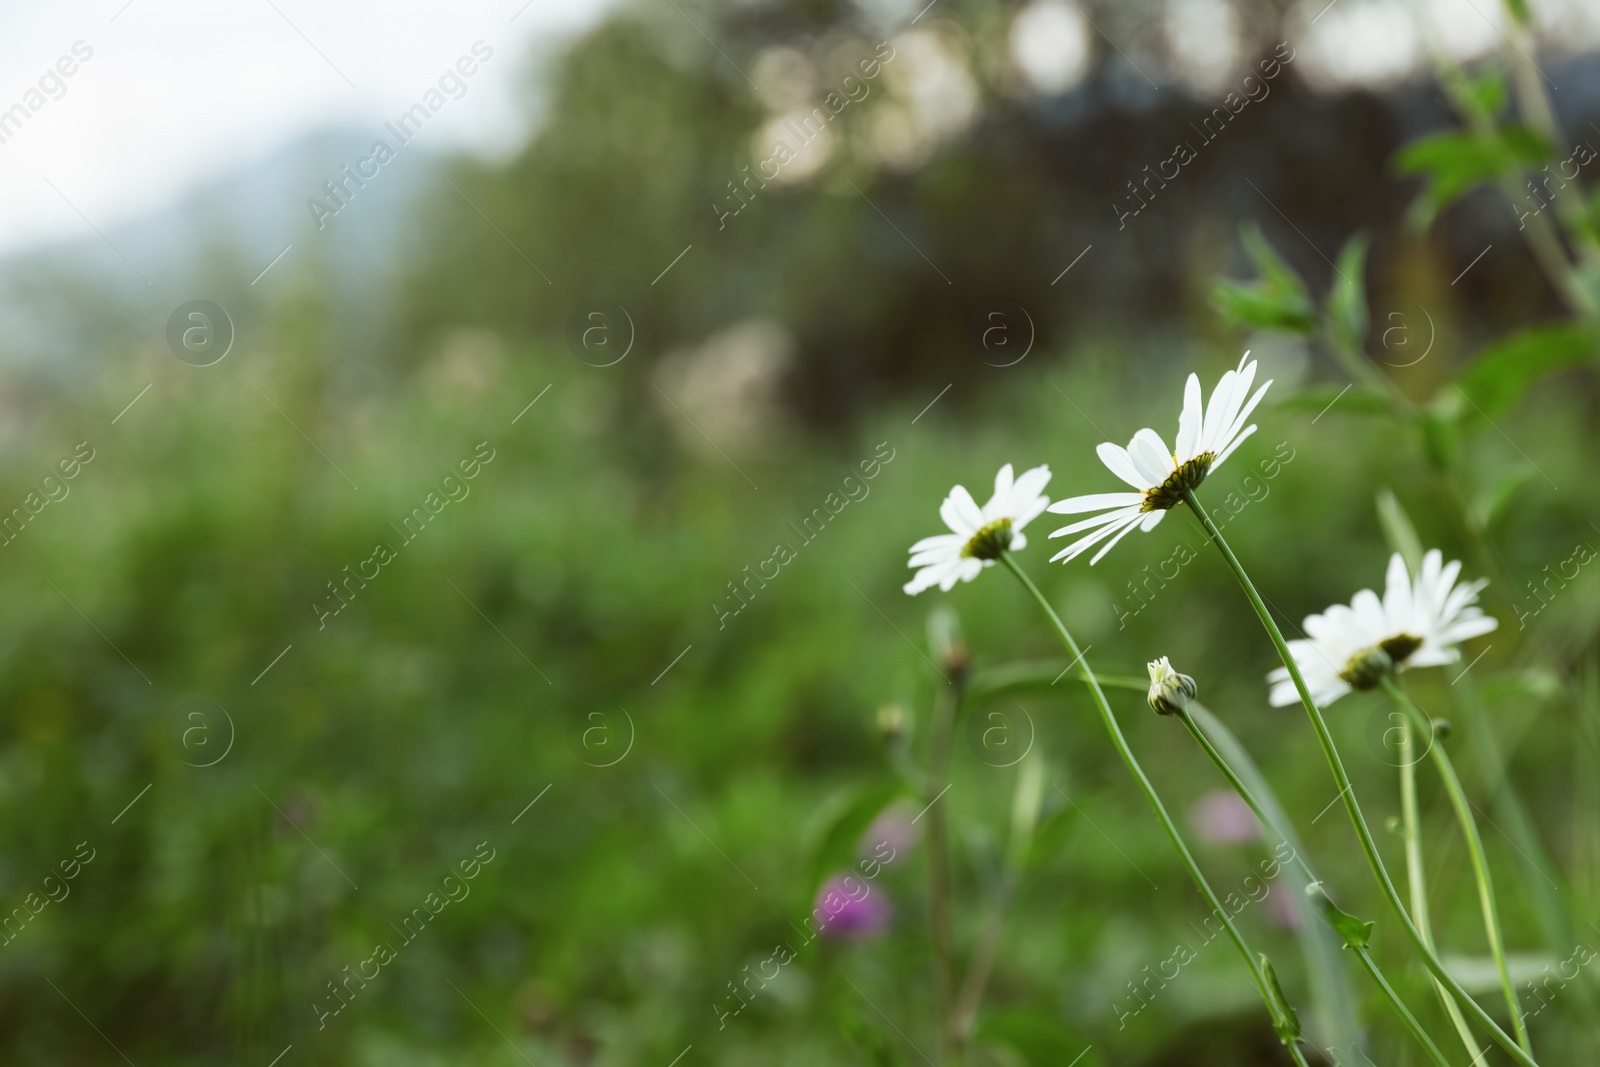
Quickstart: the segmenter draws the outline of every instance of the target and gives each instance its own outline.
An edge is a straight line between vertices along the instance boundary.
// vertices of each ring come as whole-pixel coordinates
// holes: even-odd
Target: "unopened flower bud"
[[[1148,703],[1157,714],[1168,715],[1182,711],[1197,696],[1197,684],[1193,678],[1176,672],[1171,666],[1166,656],[1147,663],[1150,679]]]
[[[934,661],[943,675],[952,682],[959,683],[965,679],[970,665],[969,653],[963,637],[958,617],[948,605],[942,604],[929,615],[928,626],[929,642]]]
[[[904,736],[906,727],[906,716],[904,710],[897,703],[881,705],[877,710],[875,718],[876,728],[883,739],[890,742],[896,742]]]

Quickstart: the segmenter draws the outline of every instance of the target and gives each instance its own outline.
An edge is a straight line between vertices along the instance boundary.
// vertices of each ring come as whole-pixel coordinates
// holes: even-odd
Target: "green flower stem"
[[[956,1063],[954,966],[950,895],[947,822],[944,807],[937,802],[947,780],[952,738],[959,697],[950,685],[937,697],[930,742],[929,763],[924,796],[929,805],[928,853],[929,865],[929,918],[934,967],[934,984],[940,1024],[941,1064]]]
[[[963,1045],[970,1039],[986,989],[998,956],[1008,914],[1024,872],[1036,829],[1044,782],[1043,760],[1038,756],[1024,759],[1018,768],[1012,806],[1010,831],[1000,884],[996,893],[992,911],[984,927],[956,1001],[954,1028],[958,1039]]]
[[[1184,710],[1177,714],[1188,731],[1254,813],[1262,826],[1268,828],[1282,840],[1289,841],[1289,835],[1270,818],[1263,806],[1198,725],[1188,711]],[[1433,1062],[1441,1067],[1449,1067],[1449,1063],[1419,1022],[1384,977],[1367,947],[1361,946],[1353,949],[1367,971],[1418,1043],[1422,1045]],[[1309,884],[1321,882],[1300,851],[1295,849],[1295,860]]]
[[[1574,315],[1585,318],[1596,313],[1594,301],[1580,279],[1553,226],[1541,210],[1522,221],[1529,249],[1554,289]],[[1474,100],[1470,76],[1440,42],[1431,18],[1421,10],[1422,3],[1414,3],[1427,51],[1441,85],[1461,119],[1476,138],[1493,142],[1500,135],[1494,118]],[[1541,102],[1548,111],[1548,100],[1543,94],[1537,70],[1519,61],[1528,59],[1519,47],[1510,49],[1517,59],[1509,58],[1515,67],[1519,102],[1531,110],[1525,112],[1553,145],[1559,143],[1559,131],[1542,124]],[[1519,175],[1509,174],[1498,179],[1498,185],[1513,210],[1527,199]],[[1580,225],[1573,233],[1575,246],[1592,254],[1592,244]],[[1567,196],[1556,196],[1556,213],[1570,224],[1576,220],[1565,206]],[[1581,213],[1581,201],[1575,205]]]
[[[1399,751],[1402,825],[1412,917],[1429,948],[1436,951],[1431,925],[1426,884],[1424,857],[1422,853],[1414,767],[1420,756],[1414,755],[1414,735],[1409,725],[1402,724]],[[1483,1053],[1462,1016],[1459,1005],[1446,989],[1434,978],[1433,984],[1440,1001],[1468,1052],[1476,1060],[1481,1059]]]
[[[1107,699],[1077,644],[1049,602],[1007,551],[998,557],[1009,568],[1040,606],[1076,664],[1080,665],[1103,723],[1114,746],[1155,812],[1175,850],[1215,915],[1221,919],[1230,937],[1249,968],[1252,982],[1274,1019],[1275,1028],[1287,1023],[1279,1014],[1268,991],[1267,982],[1257,958],[1233,922],[1231,916],[1213,891],[1122,733]],[[1284,1043],[1297,1064],[1307,1067],[1306,1061],[1295,1042]]]
[[[1490,871],[1471,807],[1448,754],[1442,744],[1429,743],[1428,752],[1438,770],[1467,844],[1477,885],[1485,930],[1519,1043],[1531,1056],[1531,1041],[1506,960],[1497,902]],[[1390,677],[1382,681],[1385,691],[1405,709],[1419,737],[1432,740],[1432,723]],[[1415,806],[1414,783],[1411,804]]]
[[[1297,689],[1340,792],[1340,797],[1377,883],[1430,972],[1463,1004],[1470,1015],[1523,1067],[1538,1067],[1537,1061],[1517,1044],[1448,972],[1412,922],[1379,853],[1325,719],[1320,712],[1276,622],[1235,555],[1191,489],[1184,490],[1184,498],[1230,566],[1268,634]]]

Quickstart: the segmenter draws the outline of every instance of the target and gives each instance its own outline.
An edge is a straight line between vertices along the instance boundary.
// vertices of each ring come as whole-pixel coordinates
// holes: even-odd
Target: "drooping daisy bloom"
[[[1187,707],[1197,695],[1197,684],[1192,677],[1177,672],[1170,664],[1168,657],[1164,656],[1147,664],[1150,682],[1147,698],[1150,707],[1159,714],[1166,715],[1178,713]]]
[[[985,567],[992,566],[1003,551],[1023,549],[1027,543],[1021,529],[1044,510],[1049,500],[1041,492],[1052,476],[1047,465],[1038,466],[1014,478],[1012,464],[1007,464],[996,474],[994,495],[981,509],[963,486],[955,485],[940,507],[940,516],[952,532],[922,539],[913,545],[908,566],[920,569],[903,588],[911,596],[935,585],[948,592],[958,581],[972,581]]]
[[[1309,638],[1287,642],[1314,701],[1321,707],[1352,691],[1375,688],[1387,674],[1410,668],[1448,664],[1460,658],[1459,642],[1493,631],[1499,622],[1476,607],[1477,598],[1487,579],[1456,585],[1462,563],[1443,564],[1439,549],[1426,552],[1419,572],[1413,579],[1398,552],[1389,561],[1383,599],[1370,590],[1359,591],[1348,605],[1334,605],[1322,614],[1306,617],[1304,628]],[[1300,698],[1285,666],[1268,674],[1272,706],[1296,704]]]
[[[1249,392],[1258,366],[1246,352],[1237,369],[1224,373],[1205,408],[1198,376],[1192,373],[1187,380],[1174,451],[1169,451],[1161,436],[1147,427],[1137,432],[1126,449],[1105,441],[1096,450],[1108,470],[1139,491],[1093,494],[1057,501],[1048,510],[1063,514],[1102,512],[1051,532],[1051,538],[1093,530],[1052,557],[1052,561],[1073,559],[1102,541],[1106,542],[1089,562],[1096,563],[1135,526],[1146,532],[1157,526],[1168,510],[1183,502],[1184,492],[1198,487],[1257,427],[1243,425],[1272,382],[1266,382],[1252,396]]]

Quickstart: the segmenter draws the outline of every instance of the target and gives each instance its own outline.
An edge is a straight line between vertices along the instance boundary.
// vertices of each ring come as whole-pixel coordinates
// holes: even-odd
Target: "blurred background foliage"
[[[83,441],[94,457],[5,547],[1,886],[9,910],[85,840],[95,857],[0,955],[0,1037],[8,1063],[133,1062],[291,1064],[919,1063],[936,1050],[924,843],[873,881],[894,915],[877,937],[812,944],[738,1016],[719,1020],[739,979],[797,931],[824,876],[851,862],[855,833],[895,796],[920,809],[878,724],[898,708],[907,759],[922,760],[941,683],[925,623],[940,602],[957,611],[976,683],[1016,660],[1065,667],[1018,589],[994,575],[946,596],[903,597],[905,547],[937,529],[937,503],[955,481],[982,495],[999,464],[1051,464],[1056,497],[1104,485],[1091,448],[1148,424],[1169,433],[1188,369],[1209,382],[1250,347],[1274,380],[1257,437],[1203,489],[1264,594],[1290,622],[1379,582],[1387,553],[1413,536],[1492,580],[1484,604],[1502,621],[1472,672],[1427,671],[1410,682],[1420,706],[1461,724],[1449,743],[1484,814],[1510,944],[1527,979],[1600,938],[1595,574],[1570,562],[1596,543],[1593,172],[1564,184],[1530,245],[1524,179],[1600,140],[1600,61],[1559,5],[1469,48],[1450,6],[1438,66],[1381,64],[1398,5],[1343,2],[1374,38],[1317,36],[1317,5],[989,5],[946,0],[932,10],[816,2],[626,7],[537,67],[541,121],[523,153],[500,163],[445,160],[406,211],[370,223],[400,229],[394,253],[330,243],[260,290],[222,240],[162,278],[162,291],[216,299],[239,332],[228,359],[195,369],[164,351],[165,307],[45,253],[7,272],[8,315],[59,317],[61,359],[10,360],[4,501],[20,504]],[[1282,1056],[1235,957],[1210,947],[1123,1027],[1114,1006],[1206,913],[1075,688],[1018,688],[1001,705],[1044,769],[1041,809],[969,1060],[981,1064],[1132,1063],[1268,1063]],[[1346,907],[1377,921],[1379,957],[1436,1036],[1449,1031],[1336,818],[1316,819],[1336,795],[1299,713],[1265,706],[1272,647],[1188,516],[1087,567],[1049,567],[1045,519],[1022,559],[1107,674],[1129,676],[1166,654],[1250,749]],[[971,706],[958,724],[948,793],[957,958],[969,959],[1006,870],[1016,766],[1000,767]],[[1446,954],[1480,970],[1485,952],[1468,865],[1443,795],[1423,791],[1436,928]],[[1128,692],[1113,694],[1125,731],[1176,812],[1222,786],[1188,740]],[[780,182],[730,191],[794,113],[818,103],[882,43],[895,55]],[[1329,712],[1374,825],[1397,813],[1385,700],[1357,694]],[[329,988],[483,843],[496,858],[336,1016]],[[1133,218],[1128,191],[1283,42],[1296,58]],[[1596,1041],[1594,984],[1570,983],[1532,1023],[1543,1064],[1580,1063]],[[1294,913],[1272,902],[1240,919],[1309,1012]],[[574,317],[597,300],[625,309],[632,349],[612,365],[572,339]],[[393,531],[483,441],[494,457],[410,544]],[[1267,849],[1199,834],[1196,850],[1219,891],[1242,884]],[[1415,1051],[1357,978],[1371,1062],[1419,1062]],[[332,617],[313,607],[383,540],[397,554]],[[812,540],[795,530],[872,457],[892,457]],[[783,542],[796,557],[737,606],[730,588]],[[1525,65],[1537,54],[1561,110],[1539,115]]]

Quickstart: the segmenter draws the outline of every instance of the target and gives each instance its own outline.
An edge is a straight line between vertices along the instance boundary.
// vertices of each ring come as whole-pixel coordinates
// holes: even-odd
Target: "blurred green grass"
[[[819,813],[889,771],[872,719],[880,704],[901,704],[920,745],[938,681],[925,657],[924,619],[943,600],[958,610],[977,668],[1056,654],[1017,588],[994,573],[947,596],[904,597],[905,547],[938,528],[937,503],[956,481],[982,492],[999,463],[1052,465],[1052,496],[1111,488],[1092,447],[1175,417],[1182,383],[1167,361],[1102,345],[997,371],[984,394],[894,405],[830,436],[776,425],[733,469],[652,395],[644,362],[592,369],[561,351],[514,344],[475,363],[445,353],[372,391],[339,381],[321,360],[328,336],[312,321],[207,369],[160,364],[148,395],[110,424],[146,380],[125,371],[40,410],[0,495],[15,500],[79,440],[97,457],[4,552],[0,684],[11,730],[0,754],[0,899],[13,906],[81,840],[98,856],[0,957],[6,1059],[26,1063],[104,1059],[108,1051],[76,1008],[137,1063],[267,1062],[290,1042],[303,1063],[517,1063],[503,1032],[543,1063],[665,1064],[690,1043],[706,1063],[851,1063],[878,1040],[892,1063],[933,1036],[921,850],[882,879],[898,918],[883,940],[810,949],[758,1003],[719,1030],[713,1003],[809,910]],[[987,1010],[1032,1012],[1099,1046],[1117,1023],[1110,1003],[1205,912],[1076,691],[1025,701],[1047,768],[1046,823],[1005,940]],[[1181,514],[1096,565],[1049,566],[1048,515],[1022,558],[1107,673],[1140,675],[1146,659],[1168,654],[1256,755],[1347,908],[1381,917],[1344,823],[1313,819],[1335,795],[1300,714],[1265,706],[1272,650],[1192,520]],[[1269,600],[1291,621],[1379,582],[1387,552],[1372,501],[1391,486],[1431,544],[1472,563],[1413,440],[1377,417],[1272,405],[1259,413],[1261,431],[1201,492],[1217,505],[1282,441],[1295,456],[1226,530]],[[1502,625],[1474,674],[1518,676],[1488,692],[1502,736],[1516,735],[1512,772],[1549,847],[1592,893],[1594,813],[1570,803],[1582,759],[1574,718],[1518,655],[1535,638],[1564,654],[1593,645],[1597,605],[1586,573],[1524,634],[1501,586],[1485,594]],[[1586,538],[1593,438],[1588,396],[1553,382],[1469,447],[1468,470],[1486,486],[1533,454],[1554,485],[1528,478],[1492,531],[1511,574],[1531,577]],[[957,946],[970,947],[997,873],[1014,771],[988,766],[960,739],[947,798],[956,849]],[[1117,1037],[1118,1054],[1160,1055],[1255,1009],[1237,959],[1211,949]],[[321,1032],[313,1002],[483,840],[498,858]],[[497,458],[321,631],[311,604],[481,440]],[[712,604],[882,442],[895,459],[723,629]],[[1458,954],[1484,953],[1466,862],[1440,795],[1424,792],[1439,939]],[[1125,729],[1175,811],[1221,784],[1185,737],[1126,693],[1113,695]],[[1375,826],[1395,811],[1393,774],[1368,741],[1381,700],[1357,695],[1329,712]],[[1503,835],[1485,829],[1512,948],[1544,950],[1528,893],[1535,874]],[[188,766],[177,709],[190,698],[216,701],[238,731],[231,752],[213,767]],[[1183,541],[1198,555],[1124,628],[1112,604]],[[1305,988],[1291,936],[1253,908],[1242,919],[1296,992]],[[1437,1010],[1388,922],[1379,922],[1379,948],[1436,1034]],[[1259,857],[1239,846],[1199,846],[1218,887],[1239,884]],[[1576,1041],[1572,989],[1533,1025],[1546,1048]],[[1421,706],[1450,715],[1452,670],[1416,677]],[[599,723],[620,743],[631,719],[632,749],[612,767],[583,741]],[[1238,359],[1231,341],[1185,355],[1206,378]],[[1374,1007],[1378,1059],[1405,1046]],[[1442,359],[1407,371],[1416,389],[1444,374]],[[1472,784],[1481,769],[1470,746],[1459,757]]]

